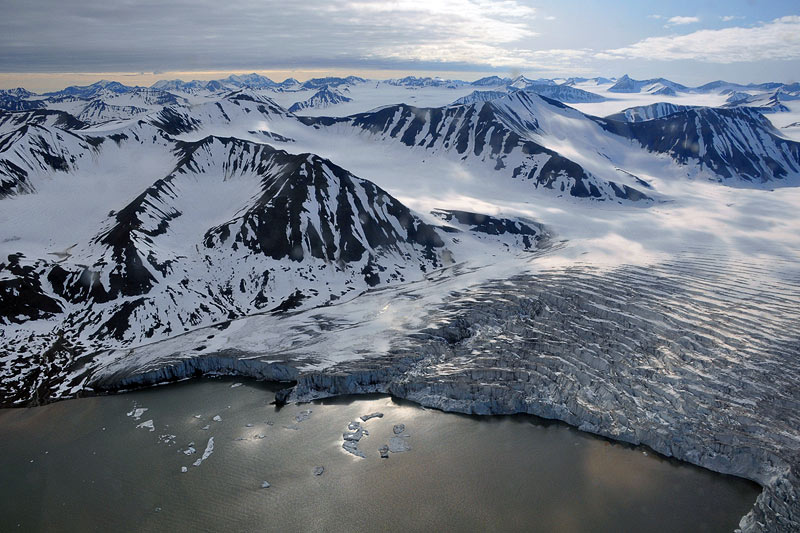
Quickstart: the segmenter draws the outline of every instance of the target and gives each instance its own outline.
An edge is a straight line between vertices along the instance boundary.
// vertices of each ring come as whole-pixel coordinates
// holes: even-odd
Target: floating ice
[[[389,451],[393,453],[399,453],[409,451],[411,448],[408,442],[408,437],[391,437],[389,441]]]
[[[151,419],[137,425],[136,428],[140,428],[149,429],[150,432],[154,431],[154,423],[152,419]]]
[[[361,416],[361,420],[365,422],[373,418],[381,418],[385,415],[384,414],[380,412],[376,412]]]
[[[364,429],[358,421],[353,421],[348,424],[348,428],[351,432],[344,432],[342,436],[344,441],[342,447],[348,452],[354,455],[365,458],[366,456],[362,451],[358,449],[358,444],[362,437],[368,435],[368,431]]]
[[[296,422],[301,422],[308,419],[310,416],[312,412],[312,410],[308,409],[297,414],[295,417]]]
[[[213,452],[214,448],[214,437],[210,437],[205,450],[200,458],[193,463],[193,466],[200,466],[202,462],[206,460]]]
[[[134,419],[134,420],[138,420],[141,418],[142,414],[148,410],[148,408],[134,408],[133,410],[127,413],[127,416],[135,418]]]

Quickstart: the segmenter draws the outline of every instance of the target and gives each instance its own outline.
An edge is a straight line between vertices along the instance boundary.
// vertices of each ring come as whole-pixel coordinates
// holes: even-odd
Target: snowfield
[[[4,93],[0,122],[0,398],[3,406],[34,405],[67,397],[121,390],[214,372],[297,382],[280,395],[286,402],[366,392],[388,393],[444,410],[481,414],[525,412],[565,421],[587,431],[651,447],[662,454],[757,481],[765,489],[740,526],[746,531],[792,531],[800,528],[800,388],[800,340],[800,95],[796,86],[716,84],[690,89],[665,80],[540,80],[492,78],[472,83],[438,79],[366,80],[352,77],[278,83],[255,75],[208,82],[160,82],[147,89],[106,82],[45,95]],[[198,464],[214,450],[212,438]]]

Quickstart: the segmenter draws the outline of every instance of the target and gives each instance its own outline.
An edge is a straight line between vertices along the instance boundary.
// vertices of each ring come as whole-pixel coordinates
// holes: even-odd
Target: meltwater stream
[[[431,530],[436,531],[732,531],[752,506],[760,489],[757,485],[655,455],[647,449],[618,444],[530,416],[474,417],[429,410],[384,396],[360,396],[278,408],[271,404],[276,386],[221,377],[191,381],[124,394],[66,401],[36,408],[0,410],[0,531],[265,531]],[[359,458],[342,450],[343,434],[354,420],[368,431],[357,445],[367,458]],[[409,450],[381,459],[378,449],[389,441],[401,423]],[[375,412],[385,415],[362,422],[360,416]]]

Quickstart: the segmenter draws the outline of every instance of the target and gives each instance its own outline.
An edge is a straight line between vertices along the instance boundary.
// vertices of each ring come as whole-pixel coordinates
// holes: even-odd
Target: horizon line
[[[142,72],[108,71],[104,72],[0,72],[0,89],[8,89],[23,88],[37,93],[54,92],[72,86],[87,86],[104,80],[117,82],[132,86],[149,87],[161,80],[200,81],[218,80],[233,75],[259,74],[279,83],[290,78],[303,82],[315,78],[356,76],[369,80],[382,81],[409,76],[439,78],[447,80],[471,82],[483,77],[492,76],[511,78],[522,75],[531,79],[548,79],[578,77],[587,78],[603,77],[617,79],[622,76],[582,72],[570,74],[554,73],[545,77],[542,72],[530,75],[523,71],[474,70],[386,69],[301,68],[297,69],[233,69],[185,70]],[[648,76],[633,77],[637,79],[651,79],[663,76]],[[747,84],[747,82],[724,80],[733,83]],[[681,83],[690,87],[699,85]],[[761,82],[770,82],[775,80],[765,80]],[[713,79],[705,83],[719,80]]]

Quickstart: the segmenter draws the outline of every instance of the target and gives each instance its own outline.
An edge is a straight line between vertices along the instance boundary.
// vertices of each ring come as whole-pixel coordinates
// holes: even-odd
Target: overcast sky
[[[699,0],[656,1],[563,0],[558,2],[530,2],[522,0],[275,1],[269,0],[4,0],[0,25],[0,74],[0,84],[47,79],[85,81],[101,73],[144,73],[142,79],[179,72],[186,77],[214,77],[209,71],[279,71],[283,73],[328,72],[374,73],[381,71],[418,71],[468,79],[484,73],[523,73],[532,77],[566,75],[630,75],[641,78],[662,75],[690,85],[721,78],[737,81],[797,81],[800,76],[800,6],[797,1]],[[92,73],[89,77],[63,73]]]

